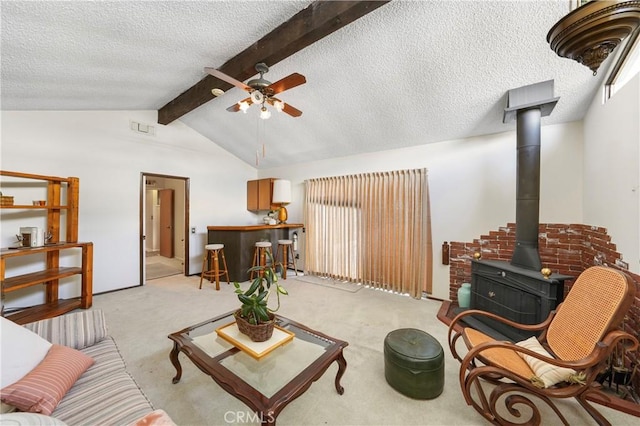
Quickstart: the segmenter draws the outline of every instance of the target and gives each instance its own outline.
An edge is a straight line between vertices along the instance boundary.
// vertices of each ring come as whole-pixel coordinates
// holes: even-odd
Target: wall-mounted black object
[[[442,264],[445,265],[449,265],[450,253],[450,246],[449,244],[446,240],[442,245]]]

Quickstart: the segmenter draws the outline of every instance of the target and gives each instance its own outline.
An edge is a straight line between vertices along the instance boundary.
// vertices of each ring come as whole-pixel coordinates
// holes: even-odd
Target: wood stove
[[[541,117],[550,114],[559,99],[553,97],[553,80],[509,90],[507,94],[507,107],[504,111],[503,121],[506,123],[516,118],[517,124],[516,240],[511,262],[484,260],[473,261],[472,267],[471,300],[470,307],[490,312],[522,324],[536,324],[542,322],[557,305],[562,301],[564,292],[564,281],[573,277],[556,274],[546,277],[541,272],[542,266],[538,250],[540,174],[540,149]],[[533,335],[486,318],[482,317],[483,326],[472,325],[499,339],[522,340]]]
[[[557,274],[553,274],[546,278],[539,272],[518,267],[504,261],[490,260],[474,260],[472,264],[472,276],[471,307],[490,312],[522,324],[538,324],[545,320],[551,311],[562,302],[564,294],[564,281],[574,277]],[[535,334],[522,331],[489,319],[483,318],[483,322],[489,327],[510,340],[516,341],[523,340]]]

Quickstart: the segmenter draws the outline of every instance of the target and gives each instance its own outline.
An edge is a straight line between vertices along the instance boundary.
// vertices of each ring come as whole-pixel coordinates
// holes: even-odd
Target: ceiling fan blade
[[[225,74],[214,68],[209,67],[205,67],[204,70],[211,75],[222,80],[234,85],[235,86],[248,92],[251,92],[253,89],[249,86]]]
[[[298,117],[302,115],[302,111],[301,111],[294,107],[286,103],[284,103],[284,106],[283,111],[293,117]]]
[[[306,78],[302,75],[298,73],[294,73],[280,80],[273,83],[266,88],[265,91],[268,91],[270,95],[274,95],[306,83]]]
[[[246,102],[249,106],[253,103],[250,97],[238,102],[227,108],[227,111],[232,112],[236,112],[240,111],[240,102]]]

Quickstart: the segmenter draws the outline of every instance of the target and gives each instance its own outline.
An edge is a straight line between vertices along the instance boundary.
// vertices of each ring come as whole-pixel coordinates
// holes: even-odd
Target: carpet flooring
[[[155,263],[146,265],[146,280],[152,280],[182,273],[182,271],[172,266],[159,263]]]
[[[447,327],[436,318],[441,302],[430,300],[416,300],[409,297],[363,287],[358,292],[338,291],[328,286],[311,284],[302,277],[293,276],[281,282],[290,294],[281,300],[280,314],[349,343],[344,352],[347,368],[341,382],[345,389],[344,395],[337,394],[334,384],[337,367],[335,363],[302,395],[284,408],[277,418],[278,425],[489,425],[473,408],[465,404],[458,383],[458,364],[450,354],[447,343]],[[257,424],[255,416],[241,401],[230,395],[181,354],[182,377],[179,383],[171,384],[176,372],[168,358],[173,343],[166,337],[174,332],[237,308],[238,302],[232,286],[222,282],[220,292],[210,285],[198,290],[199,277],[176,275],[151,281],[144,286],[94,296],[94,309],[103,309],[110,333],[115,338],[128,369],[155,407],[164,409],[178,425],[192,425]],[[419,328],[434,336],[445,349],[445,386],[442,394],[433,400],[414,400],[399,393],[388,385],[384,377],[383,340],[389,332],[401,328]],[[572,425],[589,425],[595,423],[574,400],[560,402],[560,409]],[[637,425],[639,419],[602,406],[601,411],[613,425]],[[542,424],[559,424],[557,418],[547,409],[542,411]],[[520,407],[526,420],[526,407]]]
[[[324,278],[315,276],[297,276],[296,279],[303,282],[326,287],[338,290],[345,291],[353,293],[357,292],[364,287],[359,284],[341,281],[328,278]]]
[[[146,280],[152,280],[178,274],[182,274],[184,269],[182,262],[176,258],[170,258],[159,255],[159,253],[155,252],[149,253],[148,251],[145,261],[145,272]]]

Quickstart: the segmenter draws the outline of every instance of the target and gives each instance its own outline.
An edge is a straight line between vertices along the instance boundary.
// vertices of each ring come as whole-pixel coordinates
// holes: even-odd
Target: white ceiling
[[[502,124],[506,90],[551,79],[555,80],[555,95],[561,98],[552,115],[542,120],[546,125],[582,119],[610,61],[605,62],[596,78],[587,67],[557,56],[548,46],[546,32],[569,11],[570,0],[542,1],[393,1],[275,65],[265,77],[274,82],[294,72],[305,75],[308,83],[282,93],[279,98],[304,112],[300,118],[275,113],[266,121],[258,120],[258,106],[253,106],[247,114],[226,112],[227,107],[247,96],[237,87],[180,118],[183,122],[251,165],[256,165],[256,150],[264,141],[267,157],[259,159],[258,169],[506,131],[515,128],[514,123]],[[203,67],[218,67],[307,6],[311,1],[64,1],[1,1],[1,106],[3,110],[157,110],[204,77]]]

